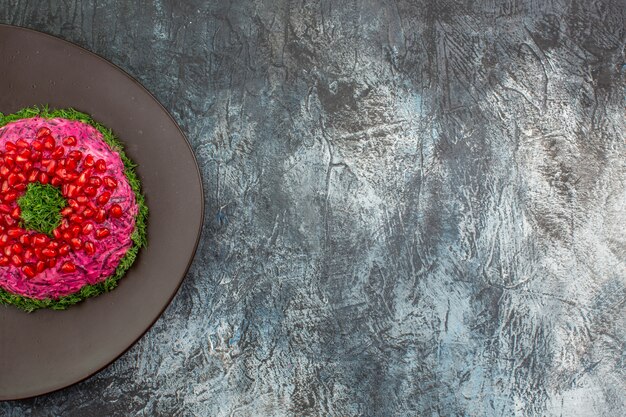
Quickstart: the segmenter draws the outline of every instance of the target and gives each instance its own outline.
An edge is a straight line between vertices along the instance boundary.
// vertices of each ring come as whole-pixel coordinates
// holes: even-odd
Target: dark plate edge
[[[174,298],[177,294],[195,258],[203,228],[205,205],[203,183],[202,178],[194,151],[186,136],[176,121],[169,112],[153,94],[136,79],[121,68],[97,54],[75,43],[47,33],[24,27],[0,23],[0,28],[6,28],[15,29],[40,35],[64,42],[78,48],[119,71],[148,94],[161,108],[169,118],[181,135],[190,152],[194,165],[200,187],[201,206],[200,225],[194,245],[193,254],[189,260],[182,277],[176,288],[163,308],[155,318],[148,326],[131,344],[112,360],[97,370],[81,379],[67,385],[65,385],[37,394],[20,397],[10,398],[4,399],[0,398],[0,402],[25,400],[52,393],[78,384],[88,379],[102,371],[116,361],[133,347],[154,325],[163,314]]]

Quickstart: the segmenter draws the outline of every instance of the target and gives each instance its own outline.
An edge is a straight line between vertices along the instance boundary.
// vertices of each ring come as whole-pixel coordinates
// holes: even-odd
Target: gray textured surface
[[[288,1],[175,2],[1,1],[0,22],[27,26],[71,40],[107,58],[141,81],[170,111],[193,143],[206,187],[207,221],[196,259],[178,296],[152,330],[133,348],[105,371],[71,388],[32,400],[0,404],[0,415],[127,416],[235,415],[626,416],[626,319],[626,162],[624,107],[625,1],[537,0],[354,1],[317,3]]]

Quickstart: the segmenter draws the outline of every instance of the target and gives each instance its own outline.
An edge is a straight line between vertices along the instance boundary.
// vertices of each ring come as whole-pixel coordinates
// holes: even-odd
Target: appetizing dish
[[[140,248],[146,244],[145,226],[147,209],[132,162],[125,154],[121,145],[110,131],[87,115],[71,109],[50,111],[46,108],[28,108],[14,114],[0,116],[0,303],[14,305],[27,311],[43,308],[63,309],[84,299],[113,289],[134,261]]]

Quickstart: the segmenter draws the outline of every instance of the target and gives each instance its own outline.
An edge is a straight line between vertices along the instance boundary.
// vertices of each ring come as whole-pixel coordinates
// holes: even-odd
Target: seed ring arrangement
[[[29,312],[41,308],[64,309],[85,299],[113,289],[134,261],[140,248],[145,246],[147,209],[132,162],[125,154],[121,145],[109,130],[85,114],[72,109],[52,110],[34,107],[9,115],[0,115],[0,303],[11,304]]]

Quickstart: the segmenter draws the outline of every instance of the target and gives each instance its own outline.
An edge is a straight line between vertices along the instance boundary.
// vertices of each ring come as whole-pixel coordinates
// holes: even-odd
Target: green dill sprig
[[[124,165],[124,173],[135,196],[138,207],[138,212],[135,218],[135,227],[131,235],[132,245],[120,261],[113,275],[98,284],[84,286],[78,292],[56,299],[45,299],[41,300],[14,294],[0,288],[0,304],[12,304],[28,313],[41,308],[47,308],[55,310],[63,310],[88,298],[110,291],[116,287],[119,281],[134,262],[140,249],[147,245],[147,226],[148,208],[141,190],[141,184],[135,172],[136,164],[129,159],[123,150],[123,146],[110,129],[95,121],[88,115],[71,108],[50,110],[47,106],[35,106],[22,109],[16,113],[5,115],[0,112],[0,127],[17,120],[39,116],[46,119],[57,118],[62,118],[79,121],[91,125],[101,133],[105,142],[119,155]]]
[[[40,232],[51,235],[54,229],[60,225],[62,218],[60,211],[68,204],[59,189],[49,184],[43,184],[35,182],[29,184],[24,195],[18,199],[18,203],[21,213],[20,215],[23,228]]]

